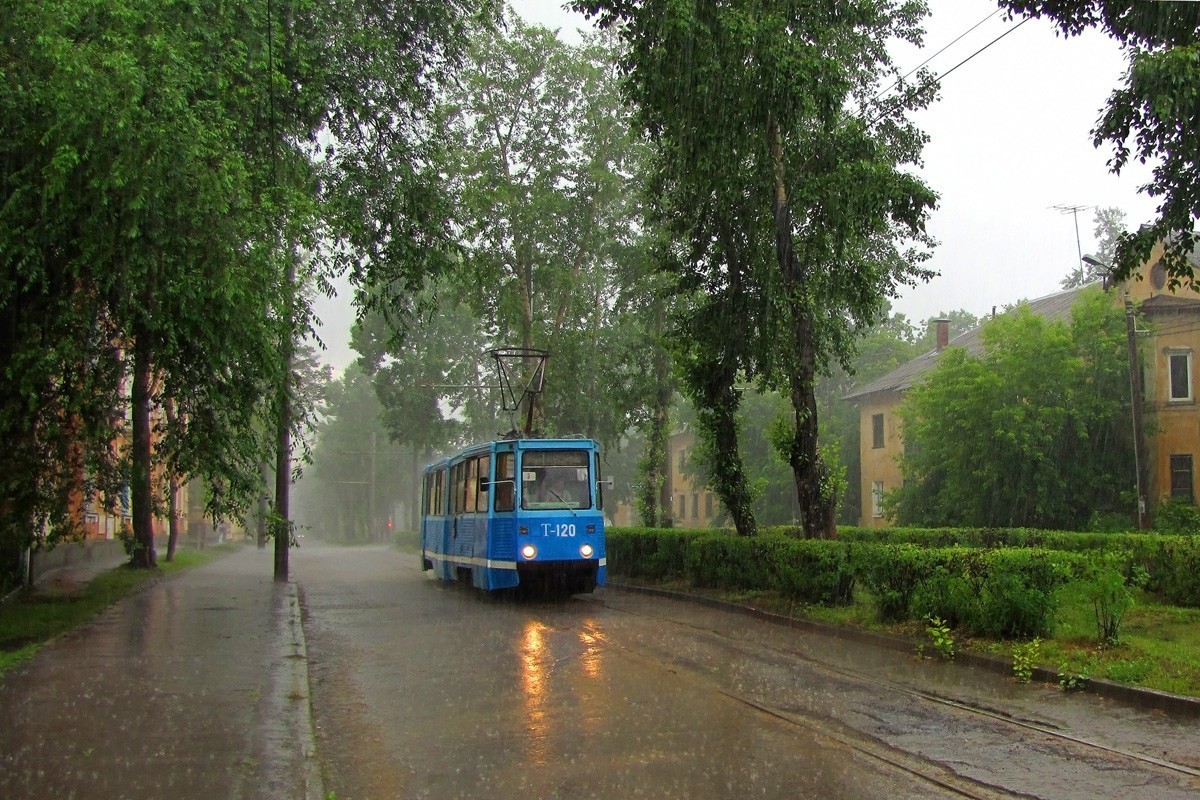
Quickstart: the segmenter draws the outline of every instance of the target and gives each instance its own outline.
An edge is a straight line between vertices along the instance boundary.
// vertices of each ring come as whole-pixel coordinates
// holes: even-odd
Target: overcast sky
[[[1089,134],[1110,91],[1121,83],[1126,66],[1119,47],[1095,30],[1070,40],[1057,36],[1047,20],[1031,20],[963,64],[943,80],[941,95],[932,108],[915,118],[930,137],[921,174],[941,198],[931,221],[931,233],[940,242],[929,265],[940,275],[920,287],[907,290],[893,307],[914,322],[961,307],[980,317],[995,308],[1053,293],[1084,254],[1094,249],[1093,218],[1096,206],[1123,209],[1131,227],[1153,218],[1156,204],[1137,190],[1149,177],[1149,168],[1138,165],[1115,177],[1106,166],[1111,154],[1107,146],[1096,149]],[[947,45],[951,46],[927,65],[941,75],[1020,22],[1005,22],[993,0],[932,0],[924,50],[896,49],[898,65],[907,72]],[[558,30],[566,41],[577,41],[577,29],[590,25],[582,16],[562,9],[560,0],[511,0],[525,21]],[[346,334],[330,328],[323,335],[330,347],[326,358],[340,368],[350,359],[340,341]],[[1079,206],[1077,246],[1075,215],[1059,208]],[[984,23],[952,46],[954,40],[985,19]],[[342,316],[324,309],[322,316]]]

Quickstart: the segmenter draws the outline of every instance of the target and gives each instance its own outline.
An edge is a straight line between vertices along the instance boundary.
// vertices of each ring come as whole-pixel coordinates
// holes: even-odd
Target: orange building
[[[1195,354],[1200,353],[1200,296],[1186,288],[1171,290],[1160,262],[1162,248],[1158,247],[1139,272],[1139,277],[1107,289],[1116,303],[1123,304],[1128,296],[1138,312],[1138,340],[1143,376],[1148,485],[1146,491],[1151,510],[1164,499],[1172,497],[1195,502],[1195,461],[1200,452],[1200,407],[1197,403]],[[936,348],[846,395],[846,399],[858,404],[860,412],[860,477],[863,502],[862,527],[882,527],[892,524],[883,515],[882,500],[885,493],[901,486],[900,458],[906,448],[897,411],[906,391],[924,379],[946,347],[962,347],[974,356],[984,353],[980,329],[954,334],[945,320],[939,320]],[[1080,290],[1076,288],[1024,303],[1034,313],[1050,321],[1067,321]],[[1193,267],[1200,273],[1200,265],[1193,254]]]

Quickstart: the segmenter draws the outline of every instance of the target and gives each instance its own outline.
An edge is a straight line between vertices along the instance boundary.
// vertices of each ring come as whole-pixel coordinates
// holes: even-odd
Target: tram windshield
[[[521,479],[522,493],[521,506],[525,509],[586,509],[591,507],[589,453],[584,450],[527,450],[522,455]]]

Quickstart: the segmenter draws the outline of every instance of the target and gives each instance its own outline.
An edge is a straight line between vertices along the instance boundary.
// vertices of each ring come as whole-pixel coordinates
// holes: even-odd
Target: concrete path
[[[300,798],[325,800],[312,741],[306,655],[294,584],[276,584],[272,579],[272,553],[249,548],[158,583],[110,608],[91,623],[43,647],[33,659],[0,678],[0,797],[11,800],[22,798],[164,798],[208,800],[215,798]]]

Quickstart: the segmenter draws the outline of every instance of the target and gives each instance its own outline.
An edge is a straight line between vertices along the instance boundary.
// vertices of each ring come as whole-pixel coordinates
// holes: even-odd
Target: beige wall
[[[1172,493],[1171,456],[1192,456],[1192,493],[1196,496],[1196,472],[1200,471],[1200,410],[1197,366],[1200,362],[1200,307],[1156,313],[1138,318],[1138,327],[1150,333],[1139,337],[1145,387],[1145,421],[1149,484],[1147,494],[1152,508]],[[1165,276],[1152,269],[1163,252],[1160,245],[1151,254],[1141,280],[1129,281],[1119,286],[1114,300],[1123,303],[1126,293],[1138,306],[1157,295],[1167,295],[1200,303],[1200,294],[1185,287],[1172,291],[1165,281]],[[1187,376],[1191,387],[1190,397],[1183,399],[1171,397],[1171,355],[1186,356],[1190,369]]]
[[[1173,291],[1151,269],[1161,256],[1162,248],[1157,247],[1143,269],[1143,279],[1126,282],[1112,290],[1114,303],[1123,304],[1127,294],[1137,306],[1156,295],[1167,294],[1197,303],[1195,307],[1174,309],[1139,318],[1138,329],[1149,329],[1149,334],[1139,337],[1145,382],[1146,414],[1145,422],[1149,484],[1147,494],[1152,508],[1172,493],[1172,456],[1192,456],[1192,493],[1197,496],[1196,477],[1200,470],[1200,377],[1200,294],[1184,287]],[[875,484],[880,482],[885,493],[901,485],[899,457],[904,451],[896,411],[902,398],[902,392],[889,392],[863,398],[860,405],[862,520],[863,527],[882,527],[891,523],[873,514],[872,497]],[[1190,398],[1171,398],[1170,362],[1172,354],[1190,354]],[[875,447],[873,416],[883,414],[884,447]]]
[[[883,516],[876,516],[876,483],[881,484],[883,494],[899,487],[902,481],[898,457],[903,453],[903,442],[900,430],[900,422],[896,412],[902,396],[898,391],[873,395],[864,399],[860,407],[860,441],[862,516],[859,523],[864,527],[882,527],[890,524]],[[882,414],[883,447],[876,447],[874,418]]]
[[[711,527],[713,519],[719,512],[719,505],[716,495],[697,479],[696,483],[682,470],[689,466],[696,444],[696,435],[689,430],[673,434],[668,441],[669,464],[668,481],[672,502],[671,517],[675,528],[704,528]]]

